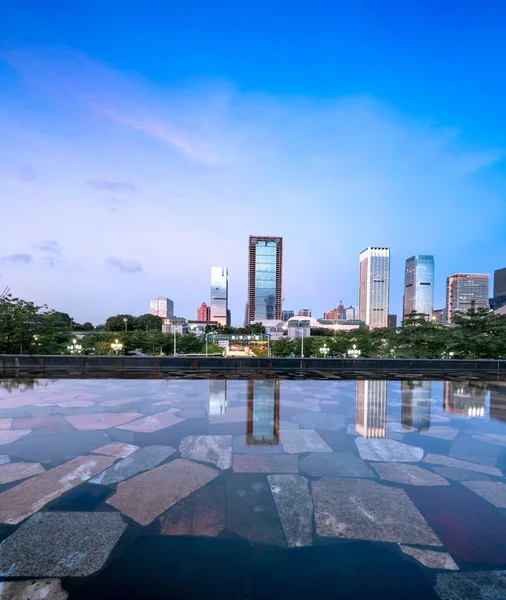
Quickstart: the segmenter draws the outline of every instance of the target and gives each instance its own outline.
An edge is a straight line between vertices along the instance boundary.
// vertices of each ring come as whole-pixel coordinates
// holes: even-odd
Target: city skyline
[[[69,2],[54,12],[37,3],[7,3],[2,12],[3,44],[0,53],[0,122],[4,143],[0,149],[0,194],[4,227],[0,241],[0,291],[9,286],[14,294],[98,324],[115,313],[143,314],[148,297],[166,293],[175,301],[177,314],[190,315],[207,295],[209,266],[226,264],[230,275],[229,298],[234,325],[242,325],[247,289],[247,257],[244,240],[255,232],[284,237],[283,293],[288,310],[309,306],[317,316],[339,304],[356,304],[357,277],[356,256],[369,245],[391,247],[391,313],[402,315],[403,273],[406,257],[432,253],[438,262],[433,307],[445,306],[445,276],[463,272],[491,273],[501,268],[506,210],[504,82],[496,77],[506,58],[501,21],[504,7],[475,11],[467,2],[439,7],[391,2],[380,11],[372,1],[325,7],[326,20],[317,6],[290,16],[291,27],[285,28],[286,14],[279,6],[262,4],[254,11],[220,2],[160,6],[157,16],[112,1],[106,10],[92,3],[85,12]],[[447,19],[458,25],[458,35],[447,28]],[[300,35],[309,36],[310,44],[300,45]]]

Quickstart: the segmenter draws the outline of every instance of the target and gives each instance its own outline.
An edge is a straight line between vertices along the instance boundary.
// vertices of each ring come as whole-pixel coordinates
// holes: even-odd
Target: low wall
[[[166,378],[192,376],[200,378],[225,377],[230,378],[274,377],[307,378],[356,378],[363,379],[392,378],[415,379],[426,378],[439,379],[448,378],[463,379],[506,380],[506,360],[438,360],[416,359],[362,359],[272,358],[154,357],[44,355],[0,355],[0,377],[39,377],[78,378],[82,377],[105,378]]]

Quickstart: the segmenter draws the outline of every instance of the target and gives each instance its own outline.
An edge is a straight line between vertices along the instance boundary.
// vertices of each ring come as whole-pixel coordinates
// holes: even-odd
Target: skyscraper
[[[476,309],[481,308],[489,308],[489,274],[455,274],[447,278],[447,288],[446,292],[447,310],[447,321],[452,324],[454,316],[458,312],[466,312],[473,307]]]
[[[305,309],[300,309],[298,313],[298,316],[306,317],[310,317],[312,316],[311,311],[311,309],[307,308],[303,308]]]
[[[493,302],[493,306],[494,310],[501,308],[506,305],[506,268],[502,268],[494,272],[494,279]]]
[[[426,315],[428,320],[432,316],[433,308],[434,282],[434,257],[431,255],[417,255],[406,259],[404,285],[404,302],[403,310],[404,320],[413,310],[417,313]]]
[[[419,381],[401,381],[401,388],[402,400],[401,417],[402,425],[407,428],[413,427],[420,431],[430,428],[432,381],[421,380]]]
[[[283,237],[249,236],[248,305],[248,322],[278,319],[282,320],[282,269]]]
[[[211,295],[210,316],[210,320],[218,322],[222,326],[228,326],[228,269],[225,267],[211,267]]]
[[[362,437],[371,438],[384,438],[386,434],[387,383],[387,380],[357,380],[356,385],[356,433]]]
[[[395,314],[389,314],[388,317],[388,328],[391,329],[396,329],[397,327],[397,315]]]
[[[174,305],[173,301],[168,298],[162,297],[152,297],[150,300],[150,314],[164,318],[172,318],[174,315]]]
[[[360,253],[359,306],[359,320],[364,321],[371,329],[378,328],[386,328],[388,325],[389,303],[390,263],[390,252],[389,248],[369,247]]]
[[[210,309],[204,301],[197,310],[197,320],[200,321],[209,321],[210,319]]]
[[[294,311],[292,310],[282,310],[282,318],[283,322],[285,322],[289,319],[294,316]]]

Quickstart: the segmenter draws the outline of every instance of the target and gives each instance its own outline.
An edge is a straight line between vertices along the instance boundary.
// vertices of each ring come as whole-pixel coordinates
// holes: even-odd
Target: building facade
[[[387,385],[387,381],[375,380],[358,380],[356,383],[356,434],[368,438],[384,438],[386,434]]]
[[[397,315],[395,314],[389,314],[388,317],[388,328],[393,329],[397,329]]]
[[[358,320],[359,316],[359,314],[358,307],[354,306],[351,306],[344,309],[345,317],[343,317],[347,320],[354,320],[352,321]]]
[[[152,297],[150,300],[150,314],[156,316],[163,318],[172,318],[174,315],[174,305],[173,301],[168,298],[162,297]]]
[[[209,321],[210,319],[210,309],[204,301],[197,310],[197,321]]]
[[[417,255],[406,259],[404,283],[404,288],[403,311],[404,319],[413,311],[420,314],[426,315],[427,320],[432,316],[433,308],[434,284],[434,257],[431,255]]]
[[[446,324],[446,309],[434,309],[433,312],[432,319],[433,323],[438,324]]]
[[[298,313],[298,316],[305,317],[310,317],[312,316],[311,309],[307,308],[302,308],[304,309],[300,309]]]
[[[370,247],[363,251],[360,255],[359,294],[359,320],[364,321],[370,329],[381,328],[386,328],[388,325],[389,303],[390,273],[390,248]]]
[[[493,309],[496,310],[506,305],[506,268],[502,268],[494,272],[494,279],[493,302]]]
[[[282,320],[282,277],[283,237],[255,236],[249,236],[249,243],[248,301],[248,322],[270,320]]]
[[[344,306],[341,302],[336,309],[335,308],[329,311],[325,312],[323,317],[324,319],[337,320],[343,320],[346,318],[345,315],[345,310]]]
[[[294,316],[294,311],[292,310],[282,310],[282,321],[285,322],[289,319]]]
[[[448,323],[452,323],[454,317],[457,312],[466,312],[473,307],[476,309],[489,307],[489,275],[485,274],[455,274],[447,278],[446,301],[446,313]]]
[[[210,312],[210,316],[209,320],[216,322],[223,326],[227,326],[229,317],[228,316],[228,269],[225,267],[211,267],[211,289]]]

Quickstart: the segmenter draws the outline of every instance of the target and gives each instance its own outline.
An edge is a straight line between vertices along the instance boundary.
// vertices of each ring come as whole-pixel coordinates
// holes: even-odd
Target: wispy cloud
[[[116,257],[110,257],[106,259],[106,264],[111,267],[116,268],[121,272],[126,273],[133,273],[142,272],[142,267],[140,263],[133,261],[127,260],[123,260]]]
[[[1,262],[15,264],[27,264],[32,262],[33,257],[31,254],[21,253],[18,253],[6,256],[5,256],[0,259]]]
[[[47,253],[51,253],[60,256],[62,251],[60,246],[57,241],[53,240],[44,240],[38,242],[34,244],[34,248],[42,252]]]
[[[118,182],[105,179],[93,179],[86,181],[86,184],[97,189],[104,190],[110,190],[127,192],[132,193],[138,190],[133,183],[127,182]]]
[[[31,182],[35,180],[35,174],[32,168],[27,165],[7,165],[1,166],[0,164],[0,179],[5,183],[13,187],[24,187]]]
[[[44,256],[40,259],[44,264],[50,267],[55,267],[59,265],[63,262],[60,258],[53,256]]]
[[[117,212],[121,209],[119,208],[125,207],[129,205],[129,203],[121,198],[112,197],[109,199],[110,209],[113,212]]]

